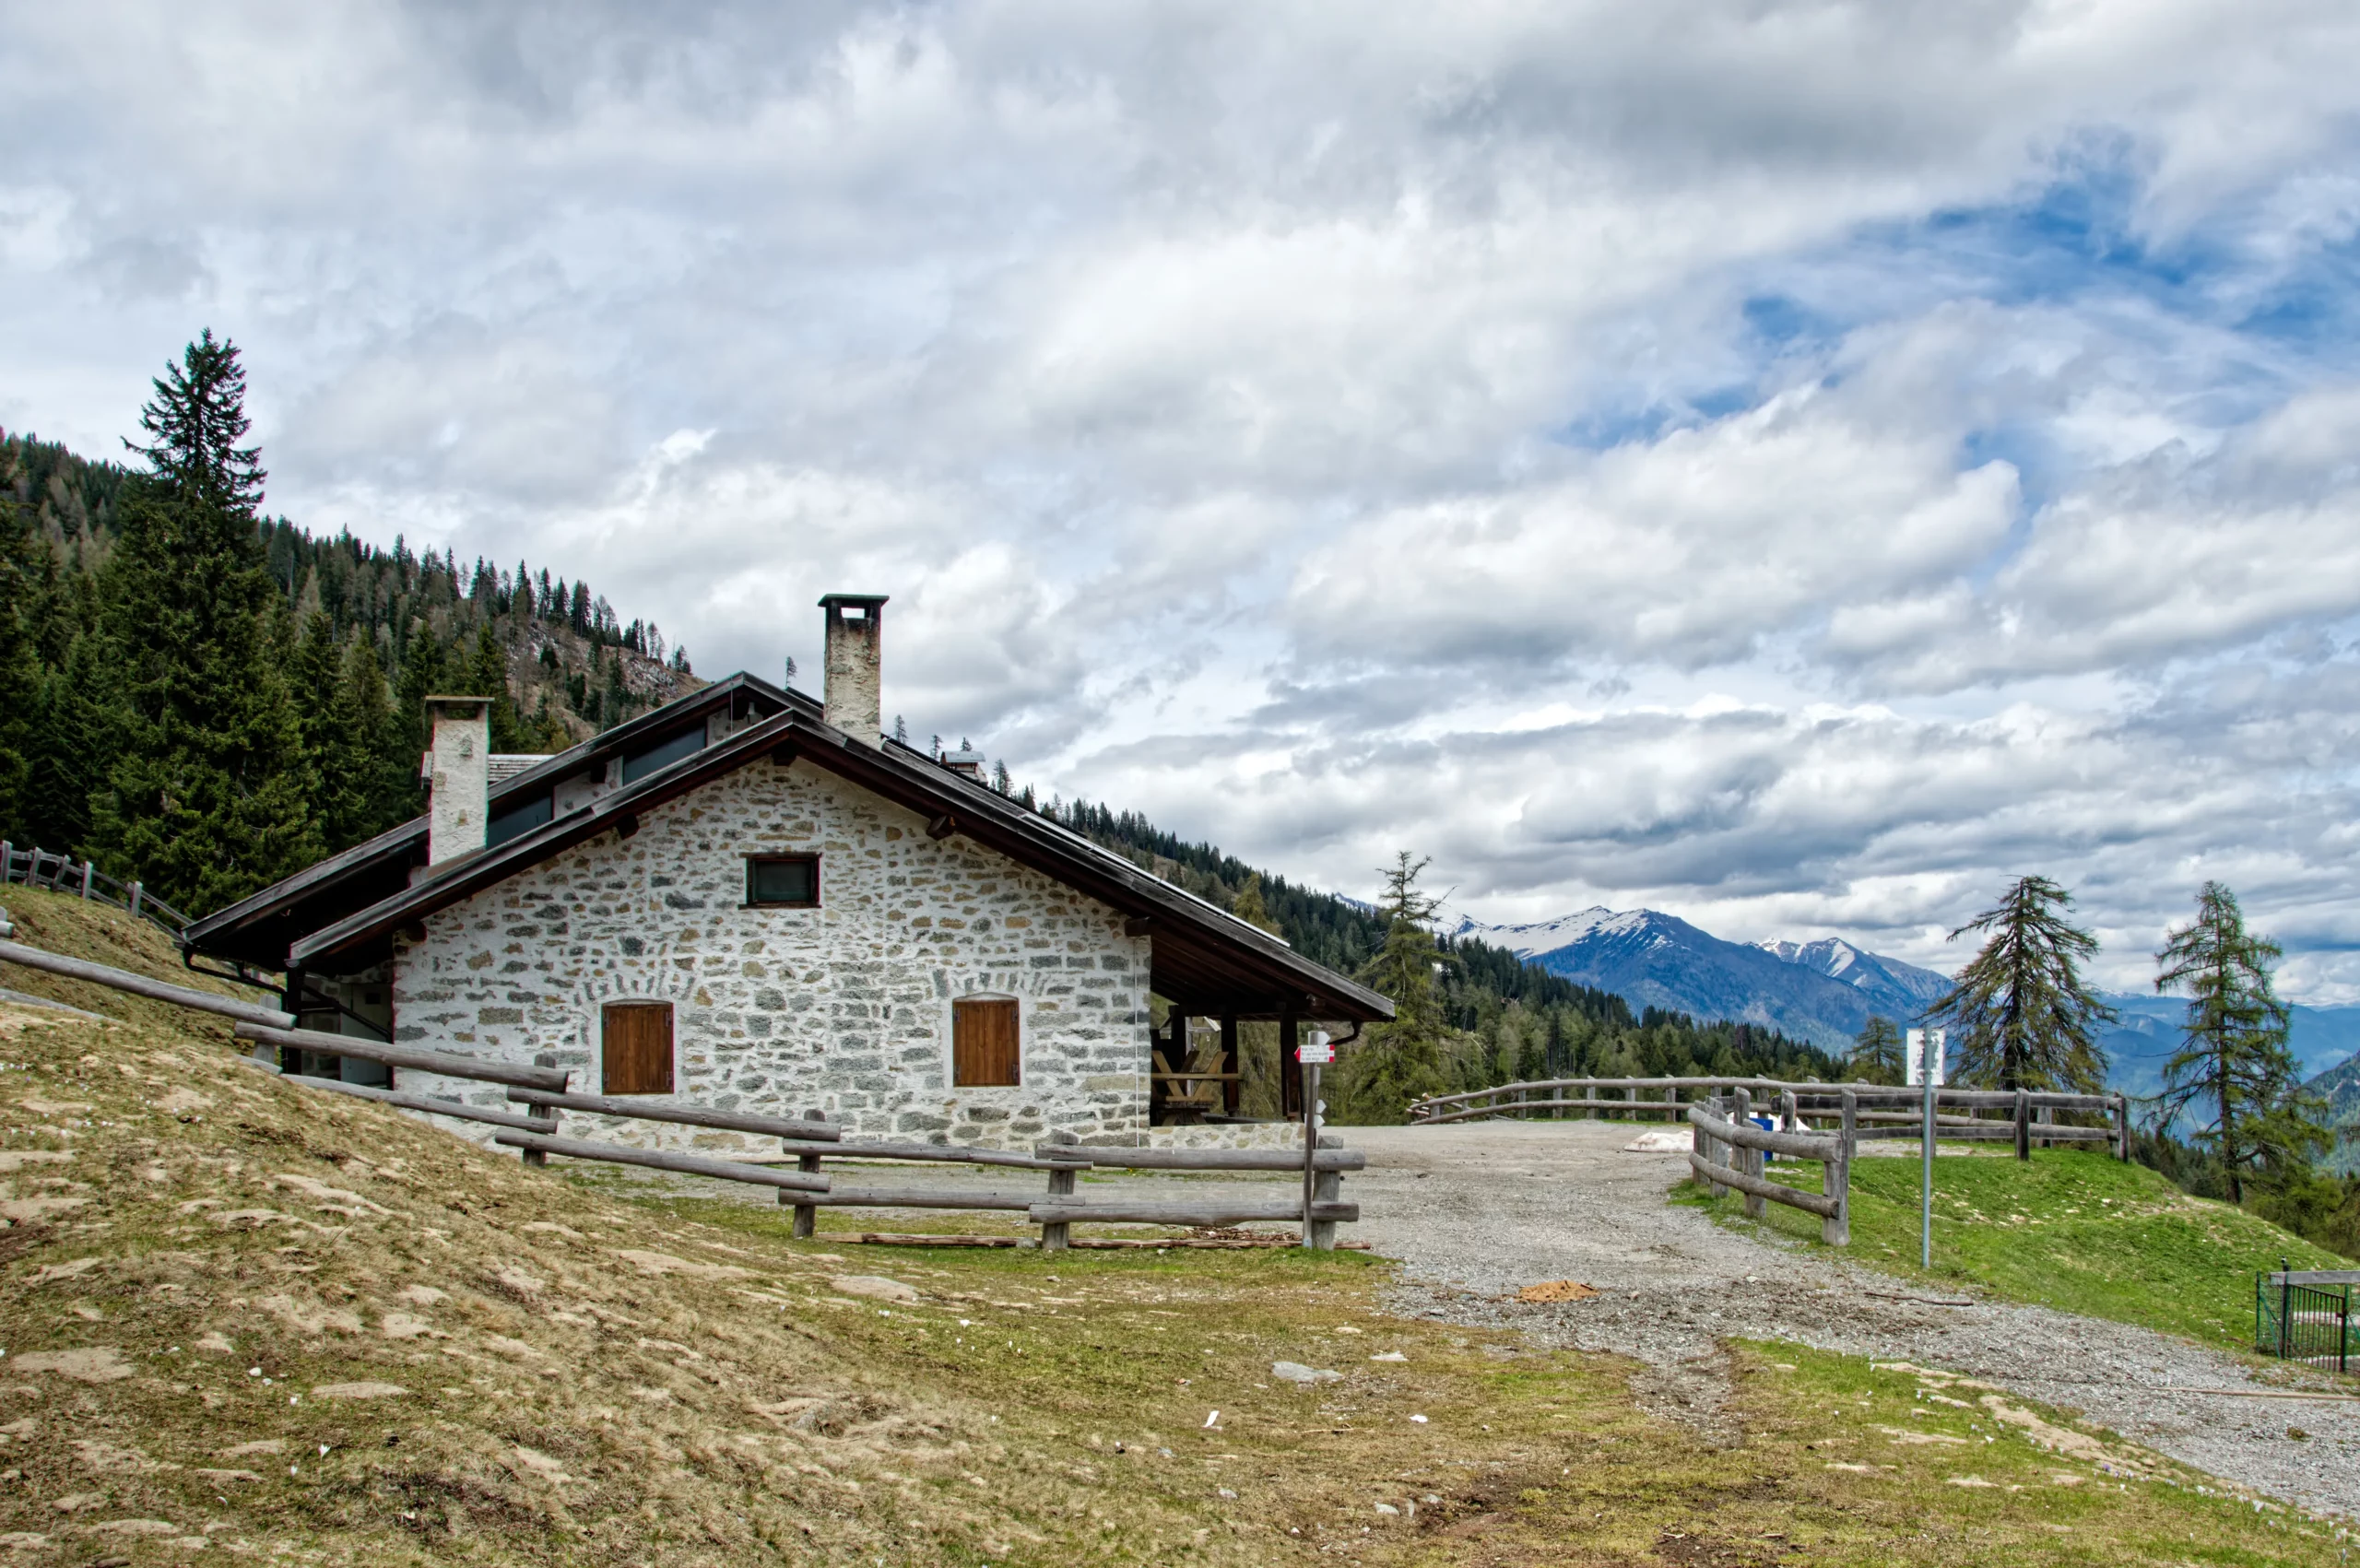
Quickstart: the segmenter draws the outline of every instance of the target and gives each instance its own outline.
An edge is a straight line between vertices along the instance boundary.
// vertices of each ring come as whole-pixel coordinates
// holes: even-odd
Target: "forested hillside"
[[[497,750],[555,750],[698,685],[686,655],[646,621],[629,621],[586,584],[518,563],[513,568],[311,534],[285,518],[262,516],[264,473],[256,452],[242,447],[243,380],[233,348],[206,337],[167,371],[144,416],[149,440],[129,465],[88,458],[28,434],[0,431],[0,837],[94,859],[106,870],[140,878],[179,906],[201,914],[409,818],[421,808],[422,698],[431,691],[493,696]]]

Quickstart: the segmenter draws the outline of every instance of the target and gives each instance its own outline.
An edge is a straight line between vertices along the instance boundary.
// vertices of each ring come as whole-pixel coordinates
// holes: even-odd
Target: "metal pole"
[[[1936,1070],[1939,1054],[1940,1032],[1929,1029],[1924,1032],[1920,1070],[1923,1091],[1923,1116],[1921,1135],[1921,1268],[1930,1269],[1930,1232],[1937,1107]]]
[[[1300,1244],[1310,1249],[1314,1244],[1312,1208],[1315,1201],[1316,1166],[1320,1105],[1318,1095],[1320,1069],[1316,1062],[1302,1063],[1304,1091],[1304,1123],[1303,1212]]]

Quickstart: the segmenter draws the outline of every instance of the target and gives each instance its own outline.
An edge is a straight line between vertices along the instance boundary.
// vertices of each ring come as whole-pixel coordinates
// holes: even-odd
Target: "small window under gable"
[[[607,1095],[670,1094],[674,1089],[673,1007],[668,1002],[617,1002],[605,1005],[602,1014],[602,1091]]]
[[[649,749],[626,757],[621,765],[620,781],[627,784],[698,751],[706,745],[706,731],[700,727],[685,731]]]
[[[1021,1081],[1021,1049],[1019,1003],[1013,998],[967,997],[953,1001],[952,1080],[955,1087],[1018,1086]]]
[[[818,908],[820,902],[820,857],[815,855],[761,855],[747,856],[747,903],[749,907]]]

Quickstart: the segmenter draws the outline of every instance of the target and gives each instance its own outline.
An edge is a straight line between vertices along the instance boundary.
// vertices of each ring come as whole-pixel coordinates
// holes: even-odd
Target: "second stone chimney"
[[[881,612],[888,596],[832,594],[818,601],[825,613],[824,715],[827,724],[870,746],[882,745],[880,662]]]
[[[488,839],[490,763],[489,725],[490,700],[481,697],[428,696],[424,704],[432,737],[424,763],[431,785],[429,867],[485,848]]]

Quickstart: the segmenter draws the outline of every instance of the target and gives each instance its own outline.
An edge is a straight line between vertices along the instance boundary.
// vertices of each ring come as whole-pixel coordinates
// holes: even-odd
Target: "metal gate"
[[[2258,1275],[2256,1289],[2256,1349],[2260,1353],[2339,1372],[2346,1371],[2352,1359],[2352,1296],[2354,1284],[2360,1284],[2360,1271],[2295,1271],[2284,1267],[2279,1272]]]

